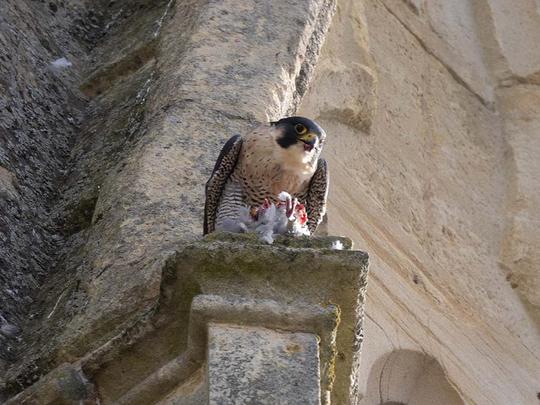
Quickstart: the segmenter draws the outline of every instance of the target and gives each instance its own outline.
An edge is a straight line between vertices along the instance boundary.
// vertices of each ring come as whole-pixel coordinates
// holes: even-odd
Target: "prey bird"
[[[236,135],[228,140],[221,151],[209,180],[206,185],[206,196],[204,216],[204,235],[219,230],[243,232],[241,228],[231,230],[231,224],[240,222],[247,209],[259,207],[266,202],[279,204],[281,192],[289,193],[299,204],[303,204],[307,213],[307,227],[310,233],[314,233],[325,214],[329,180],[327,164],[320,156],[326,136],[325,131],[315,122],[305,117],[288,117],[275,122],[259,126],[246,135]]]

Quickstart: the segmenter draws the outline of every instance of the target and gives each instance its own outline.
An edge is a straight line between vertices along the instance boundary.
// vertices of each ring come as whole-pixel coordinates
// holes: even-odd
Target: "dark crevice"
[[[91,224],[98,198],[97,194],[80,200],[76,207],[75,207],[66,215],[66,219],[63,225],[63,229],[66,235],[71,235],[89,227]]]
[[[101,94],[112,86],[113,83],[123,77],[131,75],[144,66],[148,62],[156,57],[156,41],[151,41],[142,47],[127,55],[121,59],[110,64],[100,69],[81,85],[81,90],[87,97],[94,97]]]

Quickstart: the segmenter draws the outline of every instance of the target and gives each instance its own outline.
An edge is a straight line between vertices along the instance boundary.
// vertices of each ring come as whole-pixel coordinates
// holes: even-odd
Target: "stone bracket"
[[[189,341],[187,351],[177,358],[164,365],[127,393],[117,402],[121,404],[130,404],[147,403],[147,398],[154,398],[164,391],[169,391],[188,377],[203,364],[206,358],[208,342],[208,325],[212,323],[217,324],[229,324],[251,326],[257,326],[284,331],[312,333],[318,336],[320,340],[321,366],[321,387],[328,392],[331,388],[331,381],[330,372],[334,362],[336,330],[339,322],[339,307],[331,304],[325,307],[310,305],[289,305],[272,300],[258,300],[235,296],[199,295],[194,298],[191,308],[189,327]]]
[[[52,404],[75,400],[94,404],[98,399],[104,403],[131,404],[171,403],[189,405],[222,400],[217,393],[224,382],[232,382],[238,393],[250,395],[252,386],[256,386],[271,393],[268,399],[285,383],[285,391],[294,396],[309,391],[313,403],[347,403],[357,388],[353,377],[357,370],[362,338],[362,319],[367,273],[367,254],[351,250],[351,242],[345,238],[333,237],[298,238],[277,238],[272,246],[262,242],[253,235],[238,235],[216,234],[178,249],[170,255],[161,268],[160,296],[154,307],[130,326],[81,358],[69,359],[12,399],[10,403]],[[231,371],[237,366],[248,370],[252,380],[237,380],[233,371],[225,376],[216,371],[222,359],[231,359]],[[266,359],[259,370],[252,358]],[[286,379],[288,368],[297,380]],[[237,336],[237,340],[229,339],[225,330]],[[209,339],[209,331],[220,343]],[[236,357],[236,348],[244,349]],[[274,379],[283,382],[271,384]]]

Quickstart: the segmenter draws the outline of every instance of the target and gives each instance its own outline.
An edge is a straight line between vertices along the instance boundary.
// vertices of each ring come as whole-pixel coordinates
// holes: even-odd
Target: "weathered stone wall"
[[[41,322],[56,322],[60,316],[59,328],[78,311],[84,308],[86,296],[80,282],[88,262],[86,247],[101,184],[105,175],[117,164],[137,140],[137,134],[141,132],[144,106],[151,81],[156,40],[171,4],[167,1],[159,1],[115,2],[108,1],[92,2],[74,0],[67,2],[51,2],[10,1],[2,3],[0,39],[2,43],[1,64],[0,161],[0,218],[2,222],[0,252],[0,370],[23,362],[27,375],[34,375],[18,382],[19,387],[27,385],[40,374],[32,355],[54,336],[57,329]]]
[[[245,131],[254,123],[298,112],[317,119],[330,134],[325,152],[332,171],[329,218],[330,233],[351,236],[372,258],[362,363],[352,381],[361,405],[394,402],[414,404],[449,403],[509,404],[537,402],[540,342],[538,334],[538,213],[539,82],[538,11],[533,0],[506,1],[340,0],[328,34],[335,1],[171,0],[35,2],[11,0],[0,4],[0,41],[6,51],[0,52],[0,222],[0,356],[0,401],[30,387],[20,398],[78,399],[99,396],[105,403],[140,398],[157,401],[172,389],[165,402],[198,403],[206,388],[200,361],[193,368],[181,355],[186,348],[190,302],[209,281],[195,281],[175,258],[201,234],[203,186],[223,142],[234,133]],[[63,56],[74,65],[53,69],[50,63]],[[179,382],[178,369],[187,383],[173,389]],[[277,287],[270,298],[283,299]],[[239,292],[244,286],[231,283],[230,288]],[[342,351],[337,359],[352,360]]]
[[[372,261],[367,304],[366,336],[359,379],[365,384],[363,405],[391,401],[407,403],[454,403],[455,393],[442,394],[444,386],[454,387],[462,401],[474,403],[532,403],[536,400],[539,364],[538,353],[538,275],[539,233],[536,227],[540,188],[532,173],[537,171],[538,107],[536,75],[540,70],[534,40],[540,33],[539,14],[532,2],[474,2],[369,0],[363,2],[341,1],[311,87],[299,111],[318,119],[333,137],[325,152],[332,170],[329,218],[329,234],[352,235],[360,248],[370,252]],[[432,356],[441,366],[445,376],[438,381],[402,371],[415,369],[424,355]],[[430,385],[441,389],[439,395],[423,401],[412,395]],[[408,350],[418,356],[401,355]]]
[[[84,101],[77,89],[78,76],[90,28],[82,23],[82,8],[76,1],[61,5],[55,1],[45,3],[26,1],[5,0],[0,3],[0,259],[0,359],[15,359],[15,338],[35,298],[35,292],[52,273],[63,236],[57,204],[71,147],[76,140]],[[73,64],[68,67],[52,63],[62,58]]]

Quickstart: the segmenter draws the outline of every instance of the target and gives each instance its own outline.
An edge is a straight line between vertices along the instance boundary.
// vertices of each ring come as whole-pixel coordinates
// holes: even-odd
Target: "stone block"
[[[320,404],[318,340],[314,334],[304,333],[281,332],[265,328],[231,325],[209,324],[208,366],[209,404],[214,405],[241,404]]]
[[[88,405],[96,403],[97,399],[92,385],[77,368],[69,364],[62,364],[46,376],[42,378],[35,384],[15,397],[4,403],[7,405],[28,404],[37,405],[44,405],[71,404],[75,403]]]

